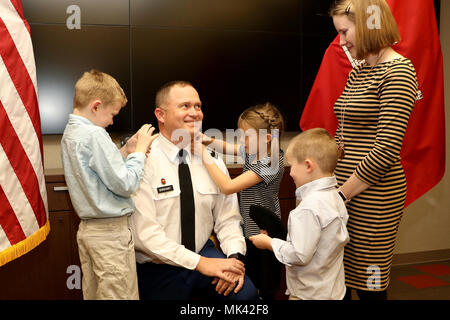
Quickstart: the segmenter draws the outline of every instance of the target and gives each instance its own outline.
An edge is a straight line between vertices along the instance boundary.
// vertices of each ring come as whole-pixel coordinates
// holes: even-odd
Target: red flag
[[[334,113],[333,108],[335,102],[344,90],[348,75],[352,67],[347,57],[339,44],[339,35],[330,45],[326,51],[306,104],[301,118],[300,125],[303,130],[319,127],[327,129],[332,135],[337,129],[338,125],[338,121]]]
[[[398,25],[403,40],[393,48],[401,54],[411,60],[416,70],[420,91],[424,97],[416,102],[407,127],[401,152],[402,164],[405,171],[407,186],[407,195],[405,207],[427,192],[441,180],[445,171],[445,132],[443,66],[443,60],[433,1],[429,0],[387,0]],[[333,110],[334,103],[343,91],[351,65],[340,45],[338,35],[326,52],[301,118],[300,123],[302,130],[318,127],[326,128],[330,133],[335,133],[338,123]]]
[[[0,0],[0,135],[0,266],[26,253],[41,243],[48,234],[49,230],[47,198],[43,168],[43,151],[37,94],[36,71],[29,27],[23,16],[22,7],[20,0]]]

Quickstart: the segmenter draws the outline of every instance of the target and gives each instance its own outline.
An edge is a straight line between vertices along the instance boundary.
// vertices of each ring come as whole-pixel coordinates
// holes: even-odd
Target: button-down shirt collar
[[[338,186],[337,185],[337,181],[335,176],[330,176],[332,177],[326,177],[315,180],[297,188],[295,193],[298,200],[300,201],[311,193],[317,191],[334,187]]]
[[[287,293],[303,299],[342,299],[345,293],[345,281],[343,261],[344,247],[349,238],[346,226],[348,216],[346,208],[336,189],[336,178],[332,176],[315,180],[300,187],[296,191],[296,195],[301,202],[295,209],[291,211],[288,220],[288,233],[286,241],[279,239],[273,238],[271,244],[275,255],[279,261],[286,265],[286,273]]]
[[[76,124],[75,125],[80,123],[82,124],[91,125],[93,126],[94,124],[88,119],[84,117],[78,115],[72,114],[70,114],[69,117],[68,123],[72,124]]]
[[[168,139],[162,134],[160,134],[161,149],[165,154],[169,160],[173,162],[174,164],[178,164],[178,154],[180,150],[180,148]],[[191,157],[191,154],[189,148],[188,148],[183,149],[187,152],[186,160],[188,164]]]

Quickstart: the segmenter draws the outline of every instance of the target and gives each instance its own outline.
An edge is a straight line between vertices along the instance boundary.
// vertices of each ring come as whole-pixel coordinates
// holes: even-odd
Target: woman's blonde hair
[[[338,159],[338,148],[335,140],[328,131],[322,128],[313,128],[305,131],[294,137],[290,142],[286,151],[286,157],[294,159],[299,163],[304,161],[309,158],[316,162],[317,164],[323,172],[332,174],[336,167]]]
[[[285,126],[283,117],[279,110],[275,106],[268,102],[267,103],[254,106],[247,109],[240,115],[238,120],[238,124],[244,121],[256,130],[265,129],[270,133],[272,129],[273,130],[278,129],[280,137],[283,131]]]
[[[126,96],[123,90],[115,79],[111,76],[105,73],[93,69],[88,72],[85,72],[80,79],[76,82],[74,92],[74,108],[81,110],[86,107],[89,103],[95,99],[101,100],[102,104],[106,106],[117,102],[121,104],[121,107],[125,106],[127,102]]]
[[[397,24],[393,16],[389,6],[385,0],[337,0],[332,6],[329,13],[331,16],[346,15],[355,25],[355,39],[356,59],[361,60],[371,54],[378,54],[382,48],[391,46],[401,41],[401,36],[398,29]]]

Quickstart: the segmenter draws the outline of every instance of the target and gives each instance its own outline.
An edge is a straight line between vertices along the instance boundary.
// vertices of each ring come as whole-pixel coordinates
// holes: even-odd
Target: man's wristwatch
[[[235,258],[239,260],[245,264],[245,256],[243,254],[239,253],[235,253],[230,255],[226,258]]]

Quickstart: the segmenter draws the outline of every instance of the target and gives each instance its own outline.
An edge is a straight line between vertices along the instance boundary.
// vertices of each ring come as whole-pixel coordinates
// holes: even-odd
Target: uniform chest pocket
[[[206,183],[201,183],[199,184],[194,184],[193,188],[195,197],[196,205],[197,207],[202,208],[209,212],[213,209],[217,201],[217,198],[220,193],[217,187],[213,185]]]
[[[204,184],[197,184],[194,186],[194,190],[196,190],[199,194],[204,195],[218,195],[221,193],[216,185],[207,184],[203,183]]]
[[[220,194],[220,190],[211,178],[206,170],[198,170],[194,173],[196,174],[192,176],[193,188],[193,190],[197,191],[199,194],[204,195],[216,195]]]

